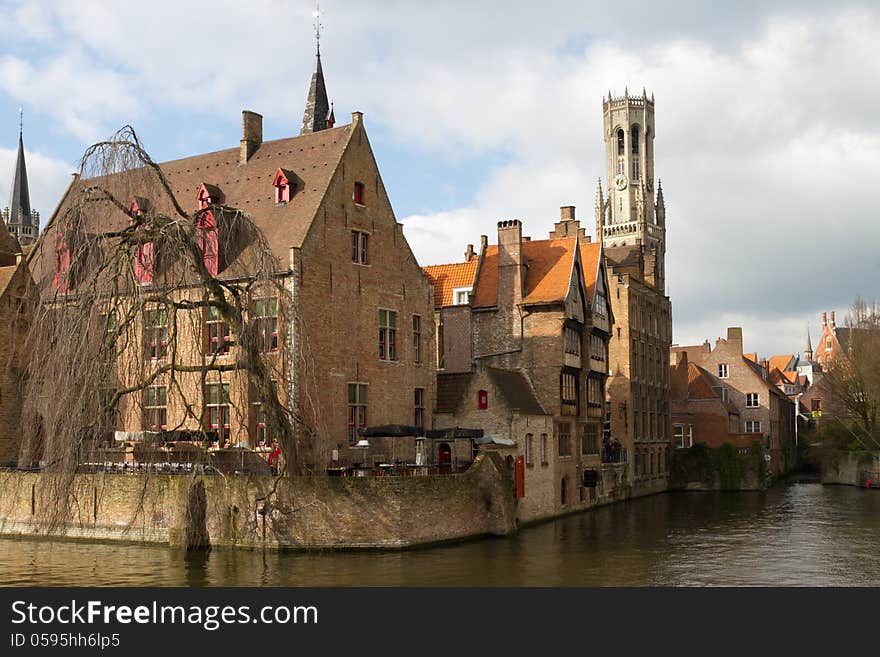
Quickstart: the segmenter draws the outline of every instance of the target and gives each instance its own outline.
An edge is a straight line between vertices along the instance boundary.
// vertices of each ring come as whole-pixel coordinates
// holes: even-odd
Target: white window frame
[[[756,434],[762,433],[761,426],[761,421],[757,420],[745,420],[745,433]]]
[[[453,288],[453,305],[468,305],[470,302],[470,298],[473,292],[473,286],[468,286],[466,287],[461,287]],[[462,301],[459,300],[459,294],[467,294],[466,300]]]
[[[756,408],[760,407],[760,393],[746,393],[746,408]],[[754,403],[752,403],[752,398],[754,398]]]
[[[718,363],[718,379],[729,379],[729,369],[728,364],[724,363]]]

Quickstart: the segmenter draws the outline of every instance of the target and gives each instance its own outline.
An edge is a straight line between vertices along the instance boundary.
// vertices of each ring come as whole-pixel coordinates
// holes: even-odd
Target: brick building
[[[717,448],[727,441],[741,447],[750,447],[754,437],[741,438],[741,429],[740,412],[734,405],[722,398],[709,373],[695,363],[689,362],[686,352],[675,353],[670,365],[670,406],[672,426],[672,446],[677,449],[688,448],[697,443],[703,443]]]
[[[351,124],[336,127],[318,54],[300,136],[264,141],[260,114],[243,111],[243,135],[237,147],[160,164],[178,202],[192,210],[213,202],[243,210],[262,232],[277,261],[276,280],[283,282],[284,299],[274,296],[253,300],[248,316],[263,337],[261,349],[276,374],[279,396],[302,420],[313,439],[305,463],[318,471],[357,440],[359,429],[375,424],[414,424],[430,409],[434,394],[433,286],[419,267],[396,220],[369,141],[361,112],[353,112]],[[124,400],[116,429],[131,432],[176,428],[212,430],[235,443],[253,445],[273,438],[266,435],[260,405],[254,401],[247,375],[235,370],[210,374],[204,383],[191,376],[187,397],[199,400],[201,408],[187,409],[177,393],[160,379],[145,390]],[[190,345],[179,352],[197,363],[208,355],[233,364],[237,358],[235,338],[215,317],[198,309],[185,321],[178,321],[178,340]],[[91,181],[76,179],[49,224],[31,257],[34,273],[43,290],[57,289],[63,258],[61,233],[55,218],[63,215],[68,199]],[[140,344],[124,358],[142,358],[159,365],[164,357],[168,320],[159,310],[143,320],[143,335],[164,334],[150,354],[139,352]],[[215,277],[246,280],[250,273],[242,250],[214,258]],[[129,210],[136,213],[138,204],[162,203],[146,189],[134,191]],[[121,211],[94,219],[110,226],[127,226],[132,218]],[[142,279],[142,285],[161,286],[159,276]]]
[[[668,356],[672,335],[671,303],[665,292],[666,215],[662,187],[657,181],[655,203],[654,147],[654,100],[644,93],[638,98],[627,93],[621,98],[608,97],[603,103],[607,199],[600,180],[596,202],[596,233],[603,245],[609,280],[609,294],[616,322],[609,344],[608,422],[611,435],[620,441],[632,456],[631,477],[636,495],[664,490],[667,485],[671,433]]]
[[[730,327],[726,339],[718,338],[714,350],[708,341],[696,346],[675,346],[671,348],[672,360],[677,364],[685,362],[699,366],[718,396],[739,412],[740,428],[728,427],[729,434],[745,434],[729,441],[740,447],[747,447],[757,440],[763,444],[771,471],[777,473],[784,472],[793,467],[795,432],[795,405],[771,380],[770,374],[765,367],[744,355],[742,329],[737,327]],[[715,433],[711,441],[721,440],[721,434]]]
[[[607,344],[614,318],[608,299],[608,284],[600,244],[592,243],[576,219],[574,207],[562,207],[561,216],[547,240],[524,238],[520,220],[499,221],[497,245],[490,245],[484,236],[478,253],[469,245],[465,262],[424,268],[434,282],[439,361],[437,406],[434,423],[439,427],[474,427],[505,440],[494,441],[493,447],[513,461],[522,458],[524,495],[519,506],[519,519],[529,520],[586,507],[621,484],[625,465],[602,462],[613,460],[601,442],[607,372]]]

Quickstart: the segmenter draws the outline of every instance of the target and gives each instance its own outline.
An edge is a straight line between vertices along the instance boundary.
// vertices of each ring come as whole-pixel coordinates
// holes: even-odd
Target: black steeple
[[[316,132],[333,127],[334,119],[332,106],[329,102],[322,68],[320,52],[320,9],[318,8],[313,15],[315,19],[316,53],[316,59],[315,68],[312,76],[300,135]]]
[[[25,225],[31,225],[31,209],[22,134],[20,129],[17,157],[13,185],[11,190],[9,207],[10,211],[10,223]]]

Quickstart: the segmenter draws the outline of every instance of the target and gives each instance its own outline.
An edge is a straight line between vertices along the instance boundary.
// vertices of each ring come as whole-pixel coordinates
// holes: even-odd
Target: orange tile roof
[[[455,288],[472,287],[474,283],[474,277],[479,259],[475,256],[469,262],[426,266],[422,268],[434,286],[434,295],[435,307],[445,307],[454,305],[453,292]]]
[[[527,265],[523,293],[523,303],[530,304],[555,302],[564,300],[568,292],[575,250],[579,243],[576,237],[546,240],[522,241],[522,257]],[[485,308],[497,305],[498,281],[498,245],[487,247],[473,297],[473,306]],[[584,243],[579,246],[587,297],[592,301],[599,264],[600,244]]]
[[[793,359],[793,355],[778,355],[770,357],[769,361],[769,369],[772,371],[775,367],[784,373]]]
[[[688,399],[701,399],[718,398],[718,394],[713,389],[711,380],[705,370],[693,363],[688,363]]]
[[[750,353],[744,354],[744,357],[753,362],[757,363],[758,361],[756,352],[754,352]]]

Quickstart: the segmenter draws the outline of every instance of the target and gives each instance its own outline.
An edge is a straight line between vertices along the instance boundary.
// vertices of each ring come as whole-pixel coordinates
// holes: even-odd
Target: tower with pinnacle
[[[662,291],[665,285],[665,206],[661,184],[655,179],[653,142],[655,134],[653,93],[650,98],[644,90],[640,96],[631,96],[627,89],[622,97],[612,97],[610,92],[603,100],[603,128],[606,176],[605,186],[599,181],[596,200],[596,233],[605,248],[636,247],[640,250],[646,267],[645,278],[653,280],[655,286]]]
[[[11,236],[20,248],[34,244],[39,234],[40,213],[31,209],[23,140],[23,126],[20,119],[18,148],[9,204],[2,210],[2,218]]]

